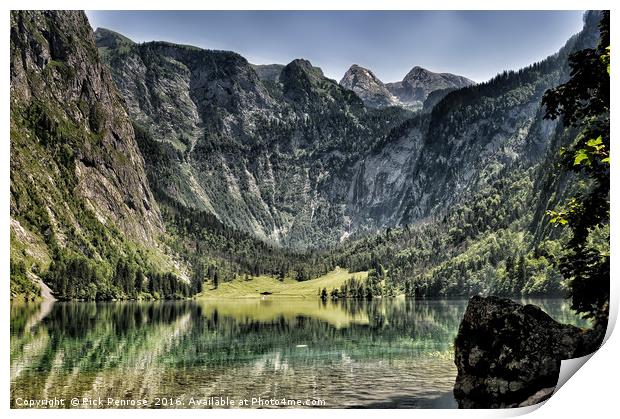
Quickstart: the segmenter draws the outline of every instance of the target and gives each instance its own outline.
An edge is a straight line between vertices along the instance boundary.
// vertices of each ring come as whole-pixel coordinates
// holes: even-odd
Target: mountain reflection
[[[192,397],[254,397],[323,398],[329,407],[363,406],[397,399],[396,405],[413,407],[426,405],[436,398],[451,407],[450,393],[456,372],[452,359],[452,343],[466,305],[465,300],[416,301],[399,298],[390,300],[326,302],[315,300],[285,299],[168,302],[64,303],[33,305],[12,305],[11,310],[11,405],[17,397],[30,398],[115,397],[119,398]],[[561,300],[537,300],[537,304],[559,320],[581,324]]]

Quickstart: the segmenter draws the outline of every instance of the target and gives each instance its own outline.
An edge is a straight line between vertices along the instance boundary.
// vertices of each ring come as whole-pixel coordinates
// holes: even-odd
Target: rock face
[[[282,70],[285,66],[281,64],[266,64],[264,65],[252,65],[253,68],[260,80],[264,82],[268,82],[277,83],[281,74]]]
[[[128,38],[118,33],[104,28],[100,28],[97,32],[94,33],[95,41],[98,48],[110,48],[114,49],[124,47],[122,46],[128,47],[134,44],[134,42]]]
[[[387,89],[383,82],[376,77],[372,71],[354,64],[348,70],[340,81],[340,85],[355,92],[364,102],[368,106],[378,108],[389,106],[395,106],[400,104],[399,100]]]
[[[160,239],[164,229],[159,207],[152,193],[145,169],[145,163],[136,141],[133,124],[107,67],[101,63],[91,28],[84,13],[75,11],[12,11],[10,17],[11,30],[10,39],[10,141],[11,291],[13,297],[34,297],[40,284],[44,297],[49,298],[49,290],[41,279],[53,290],[56,298],[109,298],[120,293],[111,287],[111,276],[121,259],[132,259],[140,269],[157,269],[167,272],[179,270],[171,260],[171,253]],[[23,267],[24,275],[14,274],[13,266]]]
[[[412,115],[404,109],[368,109],[354,93],[324,76],[321,70],[306,60],[297,59],[282,68],[253,66],[242,57],[232,52],[203,50],[161,42],[139,43],[112,50],[109,32],[99,29],[96,38],[101,40],[102,55],[112,70],[117,85],[123,94],[132,118],[145,129],[141,142],[152,184],[158,193],[188,206],[208,211],[227,224],[266,240],[286,246],[302,248],[336,242],[342,237],[362,227],[377,228],[383,223],[392,222],[395,194],[389,193],[389,184],[395,179],[402,183],[419,144],[420,136],[405,138],[409,130],[391,134],[391,130]],[[379,164],[375,146],[383,141],[392,142],[399,150],[408,149],[409,154]],[[385,218],[378,222],[361,204],[371,198]],[[372,166],[365,170],[366,161],[372,159]]]
[[[599,346],[602,336],[572,326],[558,323],[537,307],[532,305],[521,305],[507,299],[494,297],[485,298],[477,296],[470,300],[455,341],[455,363],[458,369],[458,374],[453,392],[461,408],[499,408],[523,406],[540,402],[549,397],[557,383],[561,360],[584,356],[594,351]]]
[[[500,77],[482,86],[469,86],[446,95],[433,94],[425,113],[413,115],[403,107],[366,107],[358,95],[378,105],[393,101],[374,74],[360,67],[353,67],[342,83],[358,90],[358,94],[327,78],[307,60],[297,59],[285,66],[253,66],[238,54],[157,42],[134,44],[119,37],[111,39],[110,31],[99,29],[96,34],[102,55],[126,101],[130,115],[145,130],[140,142],[154,192],[185,205],[207,211],[230,226],[283,246],[301,248],[329,246],[349,236],[418,221],[448,208],[517,161],[524,166],[533,166],[542,161],[556,134],[553,124],[543,120],[539,102],[545,90],[567,77],[566,55],[549,57],[541,66]],[[435,88],[448,93],[452,87],[471,83],[463,78],[413,69],[398,89],[404,99],[418,101]],[[565,50],[570,50],[576,42],[572,40]]]
[[[117,228],[131,239],[146,243],[154,243],[156,236],[163,231],[159,210],[151,192],[144,169],[144,161],[136,143],[131,121],[108,69],[100,61],[91,28],[83,12],[48,11],[16,11],[11,13],[11,55],[10,68],[11,102],[11,216],[22,220],[22,226],[37,227],[28,222],[33,211],[46,213],[54,235],[60,242],[83,241],[80,245],[88,247],[87,230],[93,226],[82,225],[84,208],[93,213],[101,224]]]
[[[390,83],[386,84],[387,89],[401,102],[410,105],[422,104],[431,92],[442,89],[452,88],[456,89],[466,87],[475,84],[475,82],[465,77],[449,73],[435,73],[416,65],[400,82]]]
[[[348,69],[340,82],[342,86],[355,92],[364,102],[367,106],[377,108],[389,106],[400,106],[415,110],[420,108],[432,92],[443,91],[443,95],[436,95],[427,107],[435,104],[449,92],[461,88],[475,84],[473,81],[461,76],[448,73],[434,73],[420,67],[416,66],[399,82],[385,84],[369,70],[355,64]]]

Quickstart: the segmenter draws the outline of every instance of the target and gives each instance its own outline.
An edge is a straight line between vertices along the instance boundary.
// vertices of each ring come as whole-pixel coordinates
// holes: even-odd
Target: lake
[[[322,302],[317,299],[267,299],[203,300],[176,302],[60,302],[11,306],[10,374],[12,407],[72,407],[71,398],[79,398],[74,407],[169,407],[182,408],[228,407],[321,406],[329,408],[350,407],[456,408],[451,392],[456,374],[453,358],[453,341],[466,306],[467,300],[416,301],[402,298],[367,301]],[[570,311],[568,302],[560,299],[525,300],[538,305],[558,321],[583,326],[588,324]]]

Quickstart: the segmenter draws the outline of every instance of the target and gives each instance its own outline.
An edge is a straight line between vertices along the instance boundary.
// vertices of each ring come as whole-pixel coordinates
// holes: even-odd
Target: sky
[[[504,70],[515,70],[541,60],[559,50],[569,37],[581,30],[583,11],[86,11],[92,28],[102,27],[117,31],[137,42],[159,40],[191,45],[203,48],[236,51],[254,64],[287,63],[296,58],[304,58],[322,69],[327,77],[339,80],[353,63],[370,69],[384,82],[400,81],[413,66],[420,66],[436,72],[448,72],[465,76],[477,82],[485,81]]]

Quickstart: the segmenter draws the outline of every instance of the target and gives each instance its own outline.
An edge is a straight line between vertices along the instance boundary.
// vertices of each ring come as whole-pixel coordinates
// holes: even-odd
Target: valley
[[[40,277],[59,299],[132,299],[185,298],[218,287],[214,295],[253,294],[243,284],[246,277],[264,281],[282,292],[295,285],[302,295],[318,294],[314,283],[332,272],[368,272],[372,285],[362,293],[367,298],[405,294],[417,298],[487,294],[528,296],[563,295],[567,287],[555,265],[569,234],[551,227],[546,214],[580,186],[574,176],[556,176],[557,150],[572,141],[576,133],[544,118],[541,99],[545,91],[568,78],[567,55],[597,42],[596,13],[587,13],[583,31],[570,39],[558,53],[519,71],[508,71],[477,85],[460,76],[414,67],[400,84],[382,82],[370,70],[354,65],[338,84],[304,58],[285,64],[255,66],[235,52],[210,50],[162,41],[137,43],[118,33],[100,28],[93,32],[80,12],[12,13],[11,285],[13,297],[37,298]],[[336,299],[340,282],[326,282],[323,288]]]
[[[580,358],[598,349],[608,326],[610,262],[609,11],[587,11],[580,22],[574,12],[453,11],[448,16],[489,22],[573,18],[573,33],[555,53],[521,68],[507,69],[483,82],[463,77],[470,69],[453,60],[454,70],[410,53],[421,45],[432,55],[447,54],[436,37],[390,37],[389,45],[358,25],[350,26],[358,36],[331,37],[320,49],[359,47],[363,53],[336,66],[331,62],[304,43],[306,32],[294,39],[290,21],[324,23],[340,14],[380,26],[406,18],[408,23],[379,33],[409,33],[432,14],[443,18],[433,21],[451,34],[454,24],[442,12],[310,11],[109,11],[15,10],[10,12],[10,407],[28,409],[37,398],[78,400],[65,408],[95,407],[89,400],[117,400],[133,408],[213,408],[189,400],[301,400],[305,403],[259,404],[246,407],[409,408],[508,408],[533,405],[551,396],[558,381],[562,359]],[[190,22],[199,23],[199,34],[243,36],[260,51],[255,39],[285,21],[285,45],[305,48],[302,55],[279,51],[267,60],[257,52],[218,50],[171,42],[191,33]],[[119,32],[93,25],[96,16],[113,16],[110,27],[129,18],[134,23]],[[138,28],[172,27],[182,21],[184,25],[161,39],[142,34]],[[398,63],[398,82],[383,81],[377,75]],[[490,39],[488,28],[473,24],[481,48]],[[461,61],[474,61],[469,46],[455,55]],[[241,18],[244,24],[216,29],[222,22]],[[515,35],[501,50],[519,47]],[[393,47],[390,61],[380,53]]]

